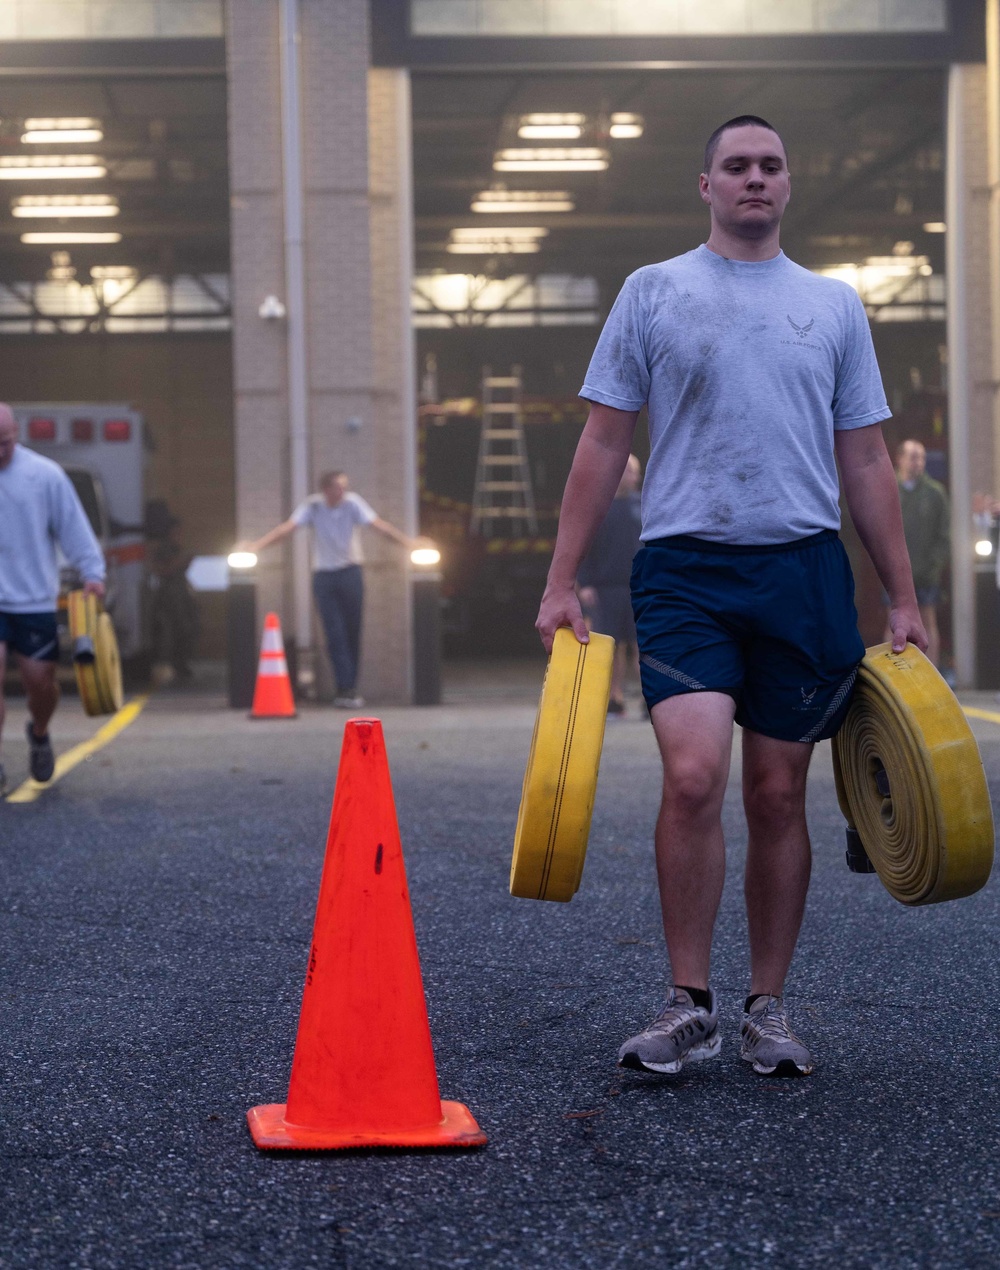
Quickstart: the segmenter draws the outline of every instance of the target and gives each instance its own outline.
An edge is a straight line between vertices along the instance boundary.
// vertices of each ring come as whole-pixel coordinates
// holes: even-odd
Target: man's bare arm
[[[901,652],[908,640],[925,652],[928,646],[928,638],[920,617],[903,530],[897,483],[893,466],[885,446],[880,424],[835,432],[835,446],[845,497],[857,531],[889,596],[893,651]]]
[[[562,500],[556,543],[546,585],[535,624],[546,650],[550,652],[555,631],[561,626],[571,626],[580,642],[588,642],[589,636],[575,589],[577,571],[615,495],[630,452],[638,412],[626,412],[593,402],[577,448]]]
[[[294,520],[290,518],[274,527],[257,540],[237,544],[237,550],[244,550],[259,554],[268,547],[292,534],[298,526]]]

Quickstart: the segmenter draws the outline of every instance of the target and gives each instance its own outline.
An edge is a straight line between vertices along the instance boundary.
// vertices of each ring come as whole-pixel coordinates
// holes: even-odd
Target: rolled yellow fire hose
[[[614,639],[592,632],[589,643],[581,645],[569,628],[558,629],[543,684],[526,771],[515,834],[509,892],[516,897],[567,902],[578,890],[584,865],[595,794],[610,691]]]
[[[122,707],[124,696],[121,666],[117,641],[111,619],[95,596],[76,590],[68,593],[67,606],[74,668],[79,694],[87,716],[113,714]]]
[[[956,697],[929,660],[911,643],[899,654],[887,642],[869,649],[860,667],[856,689],[845,722],[832,743],[838,801],[849,825],[848,838],[855,830],[874,870],[890,894],[902,903],[913,906],[966,897],[983,887],[991,874],[994,852],[994,830],[990,799],[978,747]]]

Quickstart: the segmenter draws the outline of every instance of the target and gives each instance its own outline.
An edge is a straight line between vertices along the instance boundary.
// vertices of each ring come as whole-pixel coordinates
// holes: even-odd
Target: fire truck
[[[11,403],[22,445],[58,462],[69,476],[104,553],[107,569],[107,608],[113,620],[123,661],[138,663],[148,651],[149,639],[144,530],[144,473],[146,456],[142,416],[123,403],[39,403]],[[62,593],[79,583],[62,559]],[[60,620],[64,628],[63,600],[60,596]]]

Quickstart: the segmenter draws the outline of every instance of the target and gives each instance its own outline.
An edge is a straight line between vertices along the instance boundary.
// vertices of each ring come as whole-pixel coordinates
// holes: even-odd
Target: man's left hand
[[[926,653],[929,644],[928,637],[917,607],[906,604],[892,607],[889,616],[889,624],[892,634],[892,650],[896,653],[902,652],[907,642],[914,644],[917,648]]]
[[[93,595],[99,599],[104,600],[106,591],[104,582],[99,580],[86,580],[83,585],[83,589],[84,595]]]

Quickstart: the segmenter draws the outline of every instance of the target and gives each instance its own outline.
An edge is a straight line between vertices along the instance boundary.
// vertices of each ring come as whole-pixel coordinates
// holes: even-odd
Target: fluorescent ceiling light
[[[644,122],[642,115],[626,112],[616,112],[611,115],[609,134],[613,139],[633,139],[643,136]]]
[[[479,193],[471,205],[471,211],[478,213],[499,213],[504,214],[527,213],[548,213],[571,212],[576,208],[572,194],[566,191],[526,191],[486,190]]]
[[[89,129],[101,128],[101,120],[92,117],[34,117],[26,118],[23,122],[24,130]]]
[[[105,265],[103,266],[93,266],[90,271],[91,278],[96,281],[106,281],[113,280],[117,281],[134,279],[138,277],[138,270],[132,266],[122,265]]]
[[[120,210],[116,199],[108,195],[90,195],[22,196],[13,200],[11,209],[13,217],[28,218],[114,217],[118,215]]]
[[[574,140],[580,138],[582,130],[579,125],[521,125],[518,129],[518,137],[528,140]]]
[[[88,117],[74,117],[40,118],[36,117],[24,120],[25,130],[21,138],[23,143],[37,144],[98,142],[104,138],[100,120]]]
[[[540,240],[550,232],[544,227],[504,227],[476,226],[452,228],[447,246],[449,252],[459,254],[518,254],[539,252]]]
[[[608,166],[608,155],[604,149],[584,147],[546,148],[517,148],[500,150],[494,157],[493,169],[499,171],[604,171]]]
[[[538,239],[548,235],[549,229],[542,227],[526,227],[516,226],[496,228],[488,226],[476,226],[474,227],[459,227],[451,229],[451,237],[453,241],[472,241],[502,237],[512,239],[527,240]]]
[[[518,132],[519,137],[532,140],[549,139],[574,140],[581,135],[586,116],[578,113],[533,113],[521,116]]]
[[[455,254],[475,254],[484,255],[537,253],[540,249],[539,240],[514,240],[499,237],[494,240],[472,241],[452,241],[447,244],[447,252]]]
[[[68,231],[38,232],[28,232],[21,235],[20,240],[22,244],[44,244],[69,243],[102,244],[117,243],[121,241],[122,235],[116,232],[82,232],[66,230]]]
[[[922,227],[925,233],[945,233],[947,228],[946,223],[938,221],[938,222],[925,222]]]
[[[73,179],[98,178],[106,176],[107,168],[98,156],[52,155],[39,156],[0,155],[0,180]]]

